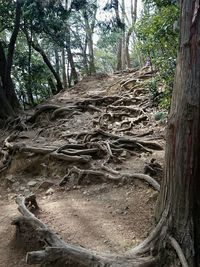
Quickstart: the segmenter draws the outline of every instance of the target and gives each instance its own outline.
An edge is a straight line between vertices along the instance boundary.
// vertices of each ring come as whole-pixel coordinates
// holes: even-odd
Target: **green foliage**
[[[111,72],[115,70],[117,63],[117,59],[116,54],[118,41],[121,35],[121,31],[116,31],[112,32],[108,31],[103,27],[98,30],[99,39],[96,45],[95,53],[96,65],[98,71],[105,72]]]
[[[35,104],[39,103],[45,98],[49,97],[50,91],[48,87],[48,78],[51,77],[51,74],[46,66],[45,66],[41,57],[38,53],[32,51],[31,62],[31,67],[30,65],[31,72],[31,76],[29,76],[29,72],[28,67],[29,64],[28,59],[28,47],[25,40],[23,36],[20,36],[17,44],[16,49],[14,60],[13,69],[13,78],[15,82],[16,86],[16,91],[20,101],[24,101],[26,104],[30,104],[27,98],[27,93],[30,86],[32,91]]]
[[[177,20],[179,15],[179,11],[178,7],[174,1],[146,1],[146,3],[154,5],[154,9],[151,9],[150,12],[145,12],[142,17],[140,21],[136,24],[136,32],[138,40],[138,45],[140,49],[145,61],[145,59],[150,58],[157,71],[158,80],[163,83],[165,90],[163,97],[161,101],[161,105],[166,108],[169,108],[170,103],[170,99],[173,86],[174,73],[176,64],[176,60],[178,47],[178,31],[174,29],[174,25]],[[157,85],[156,84],[150,85],[154,87]]]

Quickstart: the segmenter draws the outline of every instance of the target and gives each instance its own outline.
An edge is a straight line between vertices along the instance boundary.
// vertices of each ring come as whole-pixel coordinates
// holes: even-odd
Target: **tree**
[[[200,159],[200,144],[199,140],[200,136],[200,52],[199,40],[200,36],[200,10],[199,1],[194,1],[184,0],[181,4],[181,28],[178,60],[177,64],[171,111],[168,124],[167,137],[166,164],[166,171],[164,180],[161,191],[158,211],[157,216],[160,217],[164,210],[166,213],[166,220],[165,224],[173,235],[180,243],[188,262],[188,266],[193,267],[199,266],[200,262],[200,255],[199,251],[200,245],[199,239],[200,235],[199,223],[200,219],[200,169],[199,165]]]
[[[179,31],[177,27],[175,30],[174,24],[177,22],[180,10],[177,4],[168,2],[168,3],[161,1],[146,0],[144,6],[143,15],[140,19],[136,24],[135,31],[137,39],[136,43],[139,47],[140,53],[142,55],[141,62],[143,66],[145,62],[149,57],[157,71],[155,77],[149,84],[149,88],[152,93],[153,91],[152,98],[154,95],[158,96],[158,92],[157,90],[160,83],[164,84],[165,89],[163,94],[158,101],[163,108],[169,109],[174,79],[176,63],[177,52],[178,46],[178,35]]]
[[[160,198],[156,213],[157,225],[150,234],[141,244],[124,254],[116,255],[110,255],[97,253],[78,246],[67,244],[45,226],[39,219],[34,217],[26,207],[23,198],[20,197],[16,200],[19,205],[19,209],[24,216],[23,220],[36,230],[40,229],[39,236],[43,238],[47,244],[52,246],[42,251],[35,251],[28,254],[26,259],[28,264],[43,263],[48,259],[56,260],[60,257],[68,257],[72,263],[80,263],[81,266],[123,267],[141,267],[170,266],[171,256],[167,258],[166,244],[171,244],[176,251],[183,267],[196,267],[200,266],[200,244],[199,240],[200,234],[199,224],[200,220],[200,168],[199,164],[200,158],[200,74],[200,47],[199,43],[200,37],[200,7],[199,0],[182,0],[180,5],[181,11],[179,48],[172,102],[167,131],[166,160],[166,167],[165,176],[161,188]],[[15,220],[15,224],[19,225],[19,220]]]
[[[131,34],[133,33],[135,24],[136,23],[137,15],[137,9],[138,1],[136,0],[134,0],[134,2],[133,4],[133,0],[131,0],[131,25],[128,30],[126,35],[125,50],[125,57],[127,58],[125,58],[128,69],[129,68],[131,67],[131,63],[129,51],[129,46]]]
[[[16,3],[15,20],[14,24],[14,28],[12,32],[8,46],[8,48],[7,57],[6,57],[2,41],[0,41],[0,62],[1,66],[0,75],[1,81],[0,85],[1,113],[1,118],[5,119],[6,118],[10,116],[13,116],[15,113],[19,108],[19,104],[15,91],[13,82],[11,77],[11,73],[15,46],[20,27],[21,10],[21,6],[22,6],[21,0],[17,0]]]

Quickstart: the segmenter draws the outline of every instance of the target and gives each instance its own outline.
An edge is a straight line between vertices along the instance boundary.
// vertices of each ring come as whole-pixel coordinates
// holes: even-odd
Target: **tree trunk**
[[[5,70],[3,71],[2,82],[3,90],[4,90],[6,97],[13,110],[13,111],[17,111],[19,108],[20,107],[19,102],[16,95],[13,83],[11,77],[11,72],[13,60],[14,53],[16,41],[20,26],[21,10],[21,2],[22,1],[18,0],[16,2],[16,7],[15,22],[14,27],[10,40],[8,47],[8,50],[7,59],[5,59],[5,66],[4,64]],[[3,54],[4,52],[3,50],[3,52],[1,51]],[[0,48],[3,49],[3,47]]]
[[[0,104],[1,102],[0,109],[0,119],[4,120],[11,116],[14,116],[15,114],[12,107],[8,101],[8,100],[5,94],[1,83],[0,84]]]
[[[31,28],[30,39],[28,43],[28,47],[29,51],[28,52],[28,76],[27,93],[29,105],[30,103],[33,107],[34,105],[34,101],[32,89],[32,81],[31,64],[32,48],[32,21],[31,23]]]
[[[58,75],[59,75],[60,71],[60,63],[58,49],[57,47],[54,48],[55,58],[55,69]]]
[[[63,84],[65,90],[67,87],[67,82],[66,67],[66,63],[65,54],[65,50],[66,49],[62,48],[62,70]]]
[[[126,53],[125,51],[126,55],[126,63],[128,68],[131,68],[131,64],[129,52],[129,46],[131,34],[132,34],[134,30],[134,26],[137,18],[137,0],[134,0],[134,6],[133,4],[133,0],[131,0],[131,14],[132,24],[128,30],[126,37],[126,49],[125,47]]]
[[[57,93],[61,91],[63,88],[63,86],[59,75],[54,68],[51,63],[43,49],[41,48],[39,44],[33,41],[32,43],[32,47],[42,56],[43,60],[46,64],[49,69],[52,73],[57,83]]]
[[[200,6],[199,1],[191,0],[183,0],[181,3],[181,25],[180,46],[173,93],[171,110],[169,118],[167,133],[166,162],[166,171],[164,180],[161,189],[160,199],[157,211],[157,218],[159,218],[164,211],[168,211],[168,218],[167,223],[169,230],[180,244],[188,262],[188,266],[193,267],[200,266],[200,229],[199,227],[200,219],[200,134],[200,47],[199,43],[200,37]]]
[[[94,59],[93,43],[93,38],[92,34],[89,34],[88,36],[88,40],[89,56],[90,59],[89,64],[90,74],[95,74],[96,72],[95,64]]]
[[[117,70],[122,70],[122,47],[123,45],[122,38],[120,37],[117,48]],[[118,0],[114,0],[114,6],[115,14],[118,26],[121,25],[122,25],[122,24],[119,12],[119,2]]]
[[[93,40],[93,34],[95,25],[96,17],[97,8],[96,7],[93,11],[93,18],[91,18],[92,21],[90,25],[89,20],[89,18],[87,13],[87,9],[83,10],[83,16],[85,25],[85,29],[87,42],[89,53],[89,69],[90,75],[96,73],[95,61],[94,57]]]
[[[125,18],[126,14],[125,9],[125,4],[124,0],[122,0],[121,3],[122,14],[122,18],[121,20],[124,28],[122,30],[122,45],[121,50],[122,48],[121,55],[121,60],[122,66],[122,70],[126,68],[126,38],[125,34],[126,36],[125,29]]]
[[[71,42],[70,31],[68,27],[67,26],[66,41],[66,52],[67,50],[68,61],[70,65],[71,69],[71,76],[73,80],[73,81],[75,85],[78,81],[78,76],[75,65],[73,55],[71,51]]]

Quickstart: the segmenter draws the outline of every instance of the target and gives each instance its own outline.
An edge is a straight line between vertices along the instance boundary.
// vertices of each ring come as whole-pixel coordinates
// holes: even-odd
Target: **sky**
[[[98,19],[102,19],[102,18],[107,16],[108,17],[109,17],[109,13],[106,15],[104,11],[102,10],[108,0],[99,0],[98,2],[100,7],[99,8],[98,13],[97,15]],[[138,0],[138,15],[139,17],[142,10],[143,4],[142,5],[142,0]],[[126,11],[128,14],[127,10],[128,11],[131,4],[131,0],[125,0]],[[112,16],[110,13],[110,17]],[[120,4],[120,1],[119,2]]]
[[[112,18],[113,14],[114,13],[109,12],[105,12],[103,9],[103,8],[108,0],[100,0],[98,1],[99,5],[99,8],[97,14],[97,19],[103,21],[101,20],[106,20],[106,19],[108,20]],[[140,13],[141,13],[143,7],[142,0],[138,0],[138,17],[140,17]],[[131,4],[131,0],[125,0],[126,11],[128,15],[129,8]],[[98,40],[98,36],[95,32],[94,34],[94,43],[96,44]]]

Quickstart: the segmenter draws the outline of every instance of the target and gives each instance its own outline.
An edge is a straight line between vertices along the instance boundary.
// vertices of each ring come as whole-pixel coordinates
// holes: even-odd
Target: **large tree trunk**
[[[195,267],[200,266],[200,229],[199,225],[200,221],[200,42],[200,6],[199,1],[191,0],[183,0],[181,3],[181,25],[180,48],[176,72],[174,89],[173,93],[171,110],[169,118],[167,133],[166,164],[166,171],[164,181],[161,188],[160,199],[157,212],[158,219],[165,210],[168,213],[166,225],[168,225],[169,230],[180,244],[190,267]]]
[[[12,33],[8,47],[8,51],[7,58],[6,57],[4,49],[2,42],[0,42],[0,96],[0,104],[1,102],[0,115],[1,119],[5,119],[10,116],[14,116],[15,114],[18,110],[20,106],[19,103],[18,99],[16,95],[13,82],[11,76],[11,72],[16,41],[19,30],[20,25],[21,9],[21,1],[17,0],[19,1],[16,1],[16,11],[14,28]]]
[[[16,3],[16,11],[14,28],[12,33],[8,47],[7,62],[6,61],[5,75],[3,85],[3,87],[6,93],[7,98],[9,102],[13,109],[13,110],[17,111],[19,108],[19,102],[16,95],[13,83],[11,77],[11,72],[13,60],[14,53],[15,47],[16,42],[19,31],[20,26],[21,10],[21,0],[17,0]]]

